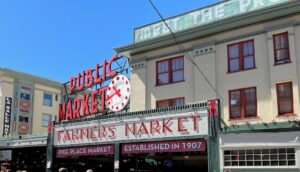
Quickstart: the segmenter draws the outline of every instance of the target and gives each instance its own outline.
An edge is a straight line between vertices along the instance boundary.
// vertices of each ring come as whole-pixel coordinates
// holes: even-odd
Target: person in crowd
[[[93,170],[92,169],[88,169],[88,170],[85,171],[87,172],[93,172]]]
[[[7,169],[5,165],[6,164],[1,164],[1,171],[0,172],[6,172],[6,168]]]

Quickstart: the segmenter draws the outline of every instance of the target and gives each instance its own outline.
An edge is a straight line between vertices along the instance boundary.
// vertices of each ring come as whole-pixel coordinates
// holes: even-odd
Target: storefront
[[[97,171],[103,170],[108,172],[111,171],[147,171],[151,172],[166,171],[180,171],[187,170],[192,172],[201,170],[208,171],[208,169],[218,167],[218,161],[217,116],[209,116],[207,103],[194,104],[176,107],[136,112],[123,113],[104,116],[98,116],[84,121],[76,122],[60,122],[52,126],[52,133],[53,146],[52,148],[53,156],[49,158],[47,163],[48,171],[56,171],[62,167],[72,170],[83,171],[90,169]]]
[[[46,139],[45,137],[32,136],[31,138],[19,139],[10,138],[12,139],[7,141],[2,141],[0,152],[0,164],[5,164],[6,169],[10,169],[13,171],[22,170],[26,170],[32,172],[36,172],[45,171],[46,155],[47,154]]]
[[[123,171],[154,171],[152,172],[161,171],[167,171],[178,172],[187,170],[191,172],[202,171],[208,171],[208,157],[206,147],[206,139],[194,139],[190,140],[164,141],[154,142],[132,143],[122,145],[122,151],[121,166]]]
[[[89,169],[108,172],[113,171],[119,171],[126,172],[132,171],[161,172],[190,170],[190,172],[202,170],[207,171],[219,171],[218,139],[219,121],[219,101],[215,100],[199,103],[140,111],[129,111],[128,106],[131,88],[129,80],[124,72],[124,67],[115,67],[121,62],[115,62],[123,58],[114,55],[107,63],[105,59],[102,66],[97,65],[93,70],[88,69],[71,78],[69,82],[65,84],[66,100],[59,107],[59,122],[50,122],[48,127],[47,150],[47,172],[56,171],[61,168],[66,168],[73,171],[80,171],[84,172]]]
[[[299,172],[299,162],[300,148],[299,133],[298,129],[294,129],[294,131],[287,132],[282,129],[272,129],[266,130],[263,132],[254,132],[248,131],[244,133],[240,131],[220,134],[220,165],[223,171],[238,172],[253,172],[258,170],[262,172],[270,172],[268,171],[277,172]],[[283,125],[282,123],[277,125]],[[270,128],[273,126],[268,126]]]

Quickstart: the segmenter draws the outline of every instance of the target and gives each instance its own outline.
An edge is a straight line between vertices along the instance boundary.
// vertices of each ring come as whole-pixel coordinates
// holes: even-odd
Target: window
[[[276,85],[277,92],[277,96],[278,112],[279,115],[292,114],[293,112],[293,97],[292,82],[288,82],[286,83],[280,83]]]
[[[23,122],[28,123],[29,121],[29,117],[23,116],[19,116],[19,122]]]
[[[164,100],[160,100],[156,102],[156,108],[163,108],[175,106],[179,106],[184,105],[184,97],[182,97],[180,98],[168,99]]]
[[[254,46],[254,40],[249,40],[251,41],[246,41],[229,45],[228,46],[228,72],[234,72],[246,70],[255,68]]]
[[[21,87],[20,99],[25,100],[30,100],[31,94],[31,88],[26,87],[22,86]]]
[[[42,119],[42,127],[48,127],[48,124],[51,120],[52,122],[52,115],[48,114],[44,114],[43,112]]]
[[[253,88],[249,88],[236,90],[229,91],[229,100],[230,106],[229,110],[230,116],[231,119],[242,118],[253,117],[257,116],[257,104],[256,89],[255,87],[251,87]]]
[[[295,157],[295,149],[293,148],[274,148],[270,149],[262,149],[230,150],[224,150],[224,166],[295,166],[296,162]]]
[[[288,37],[288,32],[284,32],[286,33],[282,33],[273,35],[273,44],[274,48],[275,64],[281,64],[290,62],[289,44]]]
[[[52,94],[48,93],[44,93],[43,100],[43,105],[48,106],[50,106],[51,108],[52,104]]]
[[[162,85],[166,84],[179,82],[184,80],[184,58],[182,57],[175,57],[177,58],[166,59],[168,60],[159,61],[156,63],[157,79],[156,84],[158,85]]]

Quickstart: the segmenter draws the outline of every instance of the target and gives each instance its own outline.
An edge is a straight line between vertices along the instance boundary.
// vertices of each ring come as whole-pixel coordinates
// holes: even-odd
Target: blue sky
[[[158,16],[150,5],[148,0],[110,0],[106,1],[102,0],[0,0],[0,66],[9,68],[63,82],[68,81],[71,76],[79,73],[87,68],[92,68],[97,63],[102,63],[102,59],[108,59],[115,53],[113,47],[129,44],[133,42],[133,28],[159,20]],[[217,2],[217,0],[153,0],[164,17],[168,17]]]

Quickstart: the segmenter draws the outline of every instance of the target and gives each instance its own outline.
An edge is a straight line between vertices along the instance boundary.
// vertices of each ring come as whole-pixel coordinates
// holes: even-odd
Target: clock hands
[[[116,87],[115,86],[111,87],[113,88],[114,92],[112,95],[108,96],[107,97],[106,101],[108,101],[113,97],[116,95],[118,95],[118,97],[121,97],[120,91],[122,91],[120,89],[116,89]]]
[[[113,88],[113,89],[118,96],[120,97],[121,96],[120,91],[122,90],[118,89],[118,91],[114,85]]]

